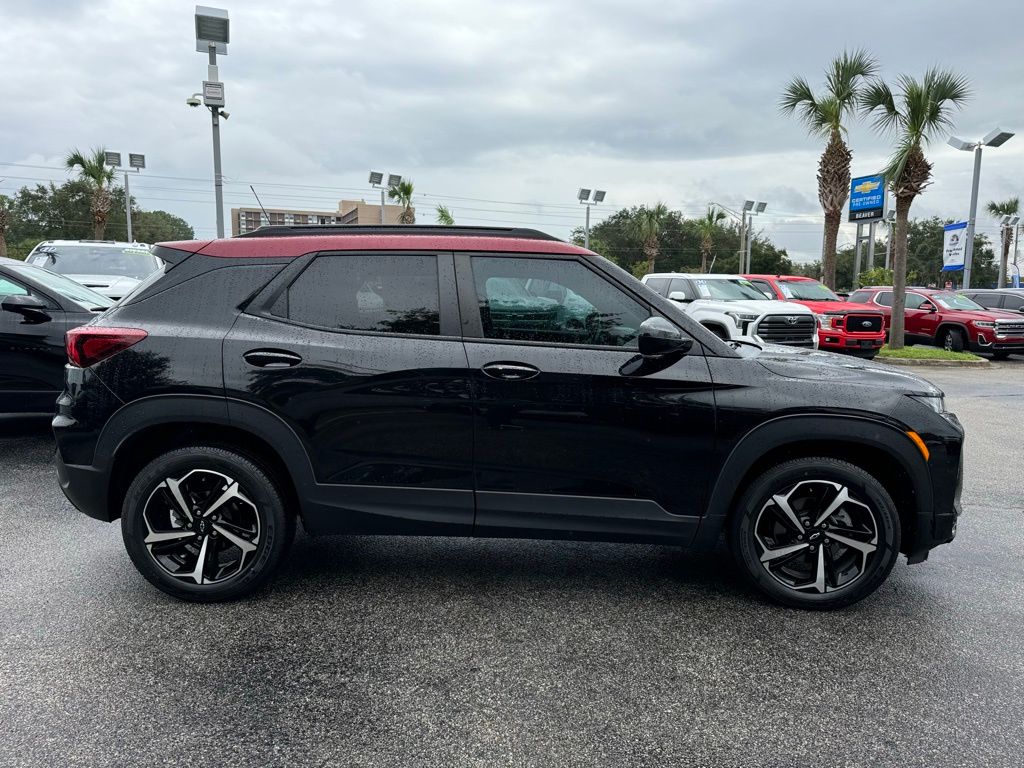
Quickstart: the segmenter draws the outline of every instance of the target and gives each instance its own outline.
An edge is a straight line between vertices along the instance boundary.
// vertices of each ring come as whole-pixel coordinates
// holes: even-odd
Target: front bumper
[[[884,345],[884,333],[868,337],[851,335],[832,329],[819,329],[819,349],[841,352],[876,352]]]
[[[912,564],[924,561],[931,549],[952,541],[956,536],[958,520],[962,511],[961,497],[963,482],[963,429],[955,414],[944,414],[953,430],[945,435],[932,434],[925,440],[932,454],[928,463],[932,490],[932,514],[929,521],[920,519],[907,552],[908,562]]]

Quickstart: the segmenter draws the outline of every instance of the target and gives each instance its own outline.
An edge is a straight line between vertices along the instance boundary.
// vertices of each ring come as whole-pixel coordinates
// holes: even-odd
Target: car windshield
[[[778,281],[779,288],[783,295],[788,299],[811,301],[842,301],[839,297],[825,285],[813,280],[806,280],[794,281]]]
[[[705,299],[712,299],[726,301],[754,300],[763,301],[766,297],[750,281],[740,278],[721,278],[717,279],[700,278],[693,280],[698,298]]]
[[[14,271],[36,281],[48,289],[92,310],[105,310],[114,304],[111,299],[83,286],[71,279],[39,267],[28,264],[11,267]]]
[[[83,244],[45,246],[28,258],[27,262],[58,273],[68,275],[115,275],[142,279],[158,268],[160,262],[147,248],[130,246],[118,247]]]
[[[965,296],[953,293],[938,293],[930,295],[930,299],[946,309],[969,310],[985,310],[981,305]]]

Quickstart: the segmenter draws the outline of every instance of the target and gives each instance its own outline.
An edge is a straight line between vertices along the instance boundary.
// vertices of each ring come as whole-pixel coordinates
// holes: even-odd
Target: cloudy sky
[[[371,168],[414,179],[421,221],[432,221],[436,203],[449,205],[459,223],[536,226],[565,238],[584,216],[574,199],[578,186],[607,189],[609,198],[594,219],[623,206],[660,201],[695,217],[711,200],[735,208],[748,196],[770,204],[757,224],[800,261],[818,257],[822,235],[815,176],[821,146],[775,107],[781,87],[797,73],[819,84],[826,61],[844,48],[865,47],[881,61],[887,78],[903,72],[918,75],[935,63],[970,76],[975,97],[957,118],[957,133],[975,139],[997,125],[1023,134],[984,156],[981,202],[1024,193],[1024,81],[1019,54],[1024,36],[1024,6],[1017,0],[992,0],[973,16],[962,3],[930,0],[871,3],[554,0],[324,1],[248,0],[229,5],[233,40],[220,68],[231,116],[222,129],[227,206],[252,205],[251,182],[267,206],[334,209],[341,198],[374,198],[365,181]],[[142,208],[168,210],[189,220],[200,237],[215,234],[209,114],[184,104],[205,78],[205,56],[195,52],[192,3],[176,0],[0,0],[0,50],[4,117],[0,124],[0,193],[40,180],[65,179],[60,158],[74,146],[146,153],[149,169],[131,188]],[[916,215],[966,216],[972,158],[939,142],[929,149],[936,181],[912,209]],[[850,129],[855,175],[876,171],[887,155],[887,143],[861,124]],[[994,235],[996,223],[982,216],[978,229]],[[853,239],[845,226],[839,242]]]

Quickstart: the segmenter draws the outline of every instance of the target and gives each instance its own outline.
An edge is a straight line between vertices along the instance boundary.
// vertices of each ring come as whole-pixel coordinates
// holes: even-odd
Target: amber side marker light
[[[918,433],[908,430],[906,433],[911,440],[915,443],[927,463],[930,457],[930,451]]]

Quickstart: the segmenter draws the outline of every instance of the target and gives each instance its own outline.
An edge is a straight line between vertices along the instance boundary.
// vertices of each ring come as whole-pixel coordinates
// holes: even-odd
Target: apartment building
[[[381,224],[381,206],[363,201],[341,200],[336,211],[320,211],[274,208],[267,208],[265,213],[258,207],[231,208],[231,234],[235,236],[249,232],[263,225],[344,224]],[[397,224],[404,207],[397,205],[384,205],[384,224]]]

